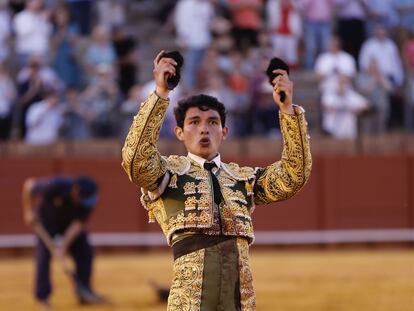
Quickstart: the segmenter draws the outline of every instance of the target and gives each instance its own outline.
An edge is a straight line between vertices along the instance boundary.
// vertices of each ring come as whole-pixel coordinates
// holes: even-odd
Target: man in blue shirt
[[[71,178],[67,177],[54,177],[52,178],[30,178],[25,181],[22,194],[23,204],[23,214],[25,223],[32,227],[43,228],[51,238],[61,237],[53,248],[51,253],[51,246],[45,243],[44,237],[38,236],[35,254],[36,258],[35,295],[38,302],[45,307],[49,307],[49,297],[52,291],[50,279],[50,260],[52,255],[63,262],[67,253],[73,258],[76,268],[74,275],[77,284],[89,292],[87,298],[80,293],[77,285],[76,292],[80,303],[91,304],[103,303],[105,301],[93,292],[90,285],[92,271],[93,251],[88,239],[84,224],[88,219],[97,202],[98,186],[90,177]]]

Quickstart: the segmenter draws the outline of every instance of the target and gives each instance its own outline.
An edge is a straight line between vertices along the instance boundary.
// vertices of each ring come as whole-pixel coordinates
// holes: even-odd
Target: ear
[[[180,141],[184,141],[183,129],[180,127],[176,126],[174,129],[175,134],[178,140]]]
[[[228,127],[223,127],[222,130],[223,139],[224,141],[227,137],[228,133],[228,130],[229,132]]]

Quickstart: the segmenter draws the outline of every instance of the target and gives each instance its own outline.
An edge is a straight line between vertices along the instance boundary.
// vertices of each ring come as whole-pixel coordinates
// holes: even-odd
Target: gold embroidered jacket
[[[167,157],[162,156],[156,148],[160,130],[169,102],[152,93],[147,100],[143,103],[131,126],[122,151],[123,160],[122,165],[132,182],[143,189],[141,200],[144,206],[149,212],[150,221],[157,220],[171,246],[176,240],[175,235],[187,232],[211,234],[220,234],[220,227],[217,221],[217,210],[214,206],[212,182],[209,173],[188,157],[175,155]],[[222,230],[223,234],[244,237],[251,243],[254,238],[251,216],[255,205],[266,204],[286,199],[292,196],[302,188],[309,178],[312,163],[306,122],[303,109],[296,107],[297,115],[290,115],[279,113],[281,131],[283,135],[283,152],[280,160],[264,168],[240,167],[234,163],[222,163],[217,175],[224,199],[220,207]],[[167,172],[170,178],[167,186],[160,197],[151,200],[146,192],[155,191]]]

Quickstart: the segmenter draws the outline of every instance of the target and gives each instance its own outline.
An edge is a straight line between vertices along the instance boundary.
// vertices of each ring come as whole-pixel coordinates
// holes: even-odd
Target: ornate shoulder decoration
[[[168,170],[173,174],[183,175],[189,171],[191,164],[188,158],[184,156],[172,155],[168,157],[163,157],[163,160],[165,160],[167,167]]]
[[[255,177],[255,171],[253,168],[249,167],[241,167],[237,164],[232,162],[227,164],[222,162],[221,165],[224,171],[232,177],[240,181],[246,181],[251,179]]]

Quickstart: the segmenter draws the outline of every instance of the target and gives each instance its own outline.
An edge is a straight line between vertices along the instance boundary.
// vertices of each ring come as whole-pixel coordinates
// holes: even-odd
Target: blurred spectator
[[[359,90],[369,101],[372,108],[372,112],[364,118],[363,131],[370,133],[382,133],[386,131],[389,117],[389,99],[388,94],[391,89],[391,82],[380,72],[379,65],[376,59],[372,57],[369,62],[368,68],[361,71],[356,80],[356,84]]]
[[[16,15],[13,20],[13,26],[16,37],[15,42],[16,48],[16,52],[18,56],[20,67],[26,64],[31,55],[37,55],[42,57],[45,62],[48,58],[49,41],[52,30],[52,26],[49,20],[50,18],[50,11],[43,9],[43,0],[27,0],[25,9]]]
[[[368,4],[368,0],[336,0],[337,4],[337,33],[343,45],[343,49],[354,57],[357,62],[361,47],[366,37],[366,21],[369,11]]]
[[[376,24],[380,23],[384,25],[388,31],[392,31],[398,24],[398,14],[395,5],[395,0],[380,0],[382,1],[374,0],[368,0],[368,8],[369,12],[368,19],[368,27],[367,31],[369,37],[372,35]]]
[[[92,35],[91,42],[86,51],[85,60],[86,67],[90,77],[94,76],[96,73],[96,69],[98,65],[103,65],[113,67],[116,57],[114,49],[111,41],[110,34],[107,28],[101,25],[99,25],[94,27]]]
[[[101,0],[97,2],[97,6],[99,18],[99,24],[104,26],[111,30],[117,27],[120,27],[124,25],[126,21],[125,12],[125,8],[127,0],[123,1],[119,0]]]
[[[339,139],[355,139],[358,134],[358,115],[369,107],[368,101],[352,89],[351,83],[349,78],[345,76],[341,76],[341,78],[337,80],[336,88],[330,89],[322,95],[323,119],[323,129],[332,136]]]
[[[251,76],[251,95],[253,123],[253,128],[254,134],[265,136],[280,136],[279,123],[277,116],[278,107],[274,104],[273,95],[273,88],[269,83],[265,72],[269,62],[269,58],[263,56],[255,68],[255,70]]]
[[[335,0],[299,0],[304,23],[304,33],[305,55],[305,65],[307,69],[312,69],[316,58],[319,54],[327,51],[329,39],[332,33],[332,25],[331,25],[333,18],[335,6]]]
[[[16,90],[13,82],[11,78],[4,65],[0,61],[0,141],[7,140],[10,138],[12,123],[12,119],[14,107],[14,102],[16,98]]]
[[[292,68],[298,68],[298,44],[302,34],[302,23],[300,15],[293,0],[269,0],[267,3],[266,8],[268,23],[268,28],[270,33],[270,37],[273,49],[273,55],[282,59]]]
[[[82,101],[81,101],[79,92],[76,88],[70,87],[66,89],[66,100],[65,107],[63,115],[63,121],[60,132],[60,136],[64,139],[71,140],[84,140],[90,138],[91,135],[88,121],[86,118],[87,112]]]
[[[11,18],[10,13],[8,9],[8,1],[6,0],[0,0],[0,63],[1,63],[8,57],[9,53],[9,47],[10,43],[9,41],[11,33]]]
[[[38,102],[42,100],[42,95],[46,89],[61,89],[61,84],[58,78],[52,69],[42,64],[41,58],[33,56],[30,59],[27,65],[21,69],[17,76],[18,94],[18,107],[17,114],[18,126],[16,135],[24,139],[26,132],[26,124],[25,120],[27,111],[34,102]]]
[[[113,45],[116,53],[117,59],[117,72],[118,82],[119,88],[125,97],[128,95],[130,88],[136,84],[137,70],[137,51],[136,42],[133,37],[128,35],[123,27],[116,27],[113,32]]]
[[[414,32],[414,1],[412,0],[394,0],[395,6],[396,9],[399,17],[399,25],[404,28],[412,32]]]
[[[345,76],[351,78],[355,77],[356,71],[356,63],[352,56],[346,52],[342,50],[341,45],[339,38],[335,36],[331,36],[329,43],[329,50],[322,54],[317,57],[315,65],[315,71],[319,80],[321,81],[320,88],[322,92],[331,91],[337,88],[337,81],[341,76]]]
[[[261,16],[263,8],[263,0],[227,0],[228,3],[233,24],[233,35],[237,49],[245,54],[249,48],[258,46],[258,36],[262,26],[262,20]]]
[[[404,44],[403,51],[404,60],[406,65],[407,75],[407,88],[408,92],[407,97],[406,111],[405,115],[406,115],[405,122],[408,129],[414,130],[414,32],[410,32],[409,40]]]
[[[220,102],[225,102],[226,104],[227,115],[226,116],[226,125],[229,129],[229,133],[231,138],[237,131],[237,129],[234,121],[234,113],[236,110],[237,102],[234,93],[230,89],[223,75],[217,72],[206,75],[206,88],[202,90],[202,93],[208,95],[216,97]]]
[[[121,104],[120,109],[120,123],[121,127],[120,132],[120,138],[125,139],[133,120],[138,111],[139,105],[145,98],[144,98],[141,85],[137,84],[130,88],[128,96],[125,101]]]
[[[26,0],[9,0],[9,6],[12,12],[12,15],[14,15],[24,10],[25,6],[25,4]]]
[[[231,56],[232,64],[232,68],[229,72],[228,77],[228,82],[230,90],[232,91],[235,97],[235,104],[231,112],[232,117],[234,125],[234,135],[238,137],[243,137],[247,136],[250,132],[251,125],[249,121],[251,120],[250,115],[251,104],[249,94],[249,85],[248,72],[246,72],[245,67],[243,69],[244,60],[239,52],[233,52]]]
[[[71,22],[74,22],[80,28],[80,32],[82,36],[89,36],[91,32],[91,27],[93,19],[92,13],[93,7],[93,0],[65,0],[69,8],[71,18],[72,18]]]
[[[391,88],[388,94],[390,102],[390,110],[389,123],[390,127],[401,127],[403,124],[403,117],[404,105],[401,88],[402,88],[404,78],[404,74],[399,51],[395,43],[390,39],[384,26],[379,23],[374,30],[374,36],[366,41],[362,47],[359,59],[361,70],[367,71],[368,70],[371,59],[375,59],[381,73],[390,82]]]
[[[197,85],[197,70],[201,63],[202,63],[205,51],[211,42],[211,36],[210,29],[214,15],[213,5],[207,0],[180,0],[177,4],[174,18],[174,22],[177,34],[177,40],[178,46],[182,48],[185,52],[184,58],[185,60],[183,71],[183,83],[185,88],[194,89]]]
[[[79,30],[76,24],[70,23],[70,19],[69,12],[66,7],[58,7],[54,14],[54,33],[52,39],[52,45],[54,52],[53,67],[57,74],[66,86],[80,88],[82,84],[81,71],[77,53],[78,47],[78,39]]]
[[[213,44],[206,51],[205,56],[203,60],[198,69],[197,73],[199,84],[199,88],[202,89],[208,88],[209,83],[208,82],[208,77],[213,75],[222,74],[222,71],[226,71],[223,67],[227,68],[231,66],[227,63],[227,57],[225,61],[224,60],[225,65],[223,66],[221,59],[217,50]]]
[[[63,113],[62,108],[59,104],[59,97],[56,91],[52,90],[47,90],[43,96],[43,100],[32,105],[28,110],[26,120],[27,134],[24,141],[29,144],[50,144],[56,142],[59,137],[59,131],[63,121],[62,114]]]
[[[116,106],[118,104],[119,92],[114,76],[113,70],[111,66],[107,64],[101,64],[97,66],[97,74],[82,95],[84,102],[85,100],[86,115],[91,127],[92,136],[98,138],[104,138],[113,137],[116,132],[117,111]]]

